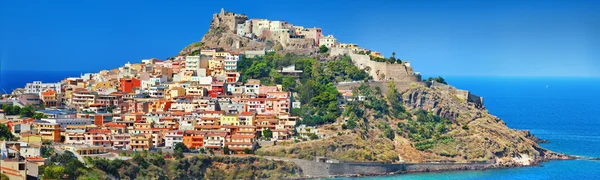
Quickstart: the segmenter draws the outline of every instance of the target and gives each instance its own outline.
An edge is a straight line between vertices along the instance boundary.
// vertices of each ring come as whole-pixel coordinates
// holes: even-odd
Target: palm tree
[[[394,52],[392,52],[392,57],[395,58],[396,53]]]

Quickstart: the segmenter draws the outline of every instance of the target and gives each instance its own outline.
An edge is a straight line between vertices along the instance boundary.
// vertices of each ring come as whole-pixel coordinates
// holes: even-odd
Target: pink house
[[[259,92],[263,94],[266,94],[270,92],[278,92],[279,90],[277,86],[260,86],[259,88]]]
[[[245,102],[246,106],[246,112],[250,112],[265,113],[266,111],[265,106],[266,108],[266,98],[242,98],[241,102]]]
[[[265,111],[266,109],[266,114],[272,114],[276,115],[282,113],[290,113],[291,101],[289,98],[290,94],[289,92],[269,92],[271,93],[267,93],[266,104]]]
[[[98,129],[92,129],[85,133],[84,135],[86,142],[86,144],[91,145],[98,146],[109,147],[112,145],[110,141],[111,137],[110,135],[111,131],[110,130]]]

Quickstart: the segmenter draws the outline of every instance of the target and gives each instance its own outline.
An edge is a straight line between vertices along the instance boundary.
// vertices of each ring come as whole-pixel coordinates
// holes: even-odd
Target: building
[[[293,76],[298,77],[302,74],[303,71],[301,70],[297,70],[295,69],[295,65],[292,64],[292,65],[285,67],[284,66],[281,70],[277,71],[283,75],[289,75]]]
[[[133,90],[140,87],[141,86],[141,82],[139,79],[133,78],[127,78],[125,79],[121,79],[120,82],[120,89],[122,92],[129,93],[133,92]]]
[[[38,123],[38,130],[41,136],[42,136],[42,140],[47,141],[57,142],[61,142],[61,129],[60,124],[54,123]]]
[[[247,58],[256,58],[261,57],[265,55],[265,51],[263,50],[255,50],[253,51],[251,50],[247,50],[243,52],[244,56]]]
[[[81,88],[79,88],[74,90],[71,96],[70,106],[78,108],[82,108],[90,105],[95,103],[96,98],[97,94],[96,92],[88,91],[87,89]]]
[[[318,134],[318,129],[316,127],[312,126],[307,126],[303,124],[297,127],[296,128],[296,132],[297,132],[299,137],[304,139],[308,139],[311,134],[319,135]]]
[[[225,71],[229,72],[233,72],[237,71],[237,63],[239,60],[239,55],[226,55],[224,61],[224,65]]]
[[[153,147],[152,141],[153,143],[152,135],[150,134],[133,134],[135,135],[131,135],[131,141],[130,143],[131,149],[136,150],[148,150]]]
[[[55,107],[60,106],[60,100],[58,100],[58,93],[52,89],[48,89],[40,93],[42,102],[43,103],[45,107]]]
[[[322,32],[321,28],[317,28],[315,27],[313,28],[305,28],[301,31],[298,34],[305,37],[307,39],[313,39],[315,44],[315,45],[320,46],[320,39],[322,36]]]
[[[184,130],[175,130],[167,132],[167,133],[164,138],[165,140],[165,147],[173,148],[177,143],[183,143]]]
[[[230,150],[238,152],[243,152],[247,150],[253,151],[256,147],[256,139],[255,135],[241,135],[233,134],[225,144]]]
[[[236,126],[239,125],[238,119],[238,115],[236,114],[225,114],[220,117],[219,122],[220,125],[232,125]]]
[[[208,149],[220,149],[224,146],[227,133],[225,132],[208,132],[204,137],[204,147]]]
[[[377,58],[384,58],[384,56],[379,52],[375,51],[371,51],[370,56]]]
[[[211,84],[211,89],[209,91],[209,95],[214,98],[221,97],[219,96],[225,95],[225,84],[221,82],[216,82]]]
[[[61,93],[62,86],[61,83],[42,83],[42,81],[34,81],[31,83],[26,83],[25,88],[25,93],[39,94],[40,93],[47,90],[52,90],[56,92],[57,93]]]
[[[132,148],[131,147],[130,145],[131,139],[130,134],[125,133],[123,134],[112,134],[111,136],[111,140],[113,149],[127,150]]]
[[[40,120],[45,121],[50,123],[54,123],[59,125],[59,128],[64,129],[69,125],[89,125],[94,123],[94,119],[88,118],[52,118],[54,119],[48,118],[43,118]]]
[[[185,132],[184,130],[183,141],[184,145],[189,148],[192,149],[196,149],[203,148],[204,146],[204,135],[208,133],[199,131],[191,130],[186,130]]]
[[[334,47],[335,47],[337,43],[335,37],[334,39],[333,35],[328,35],[319,39],[319,46],[323,46],[324,45],[329,48]]]
[[[93,130],[88,130],[84,135],[86,142],[87,145],[99,146],[104,147],[108,147],[112,146],[111,139],[111,131],[106,129],[91,129]]]
[[[265,113],[270,114],[291,113],[291,106],[290,93],[288,92],[269,92],[268,94],[267,92],[267,97],[265,107]]]
[[[105,153],[105,152],[104,148],[100,146],[86,145],[67,145],[62,147],[65,148],[63,149],[82,155],[89,155],[100,154]]]
[[[19,102],[24,105],[32,105],[36,106],[42,104],[42,100],[40,98],[40,94],[38,93],[24,93],[26,94],[21,94],[19,97]]]

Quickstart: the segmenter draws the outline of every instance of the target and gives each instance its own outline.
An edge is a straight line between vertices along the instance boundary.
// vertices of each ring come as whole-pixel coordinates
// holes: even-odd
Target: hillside
[[[530,165],[550,158],[556,158],[560,156],[542,148],[530,138],[528,133],[508,128],[502,120],[488,113],[486,109],[465,101],[455,94],[451,87],[430,87],[414,84],[408,89],[402,92],[398,92],[393,89],[386,93],[377,88],[372,89],[363,84],[356,92],[367,97],[364,102],[349,104],[346,108],[343,116],[334,124],[323,126],[319,129],[325,132],[331,132],[329,137],[323,139],[289,144],[260,149],[257,154],[306,159],[310,159],[316,156],[327,156],[343,161],[357,162],[370,161],[395,163],[402,162],[418,163],[423,162],[467,162],[478,161],[495,162],[499,165],[507,165],[511,166]]]
[[[413,68],[409,64],[399,63],[375,62],[365,55],[361,55],[341,49],[333,49],[320,56],[311,48],[317,48],[312,45],[301,44],[290,45],[288,40],[283,41],[271,35],[263,35],[251,40],[247,38],[236,35],[234,25],[247,20],[247,16],[223,11],[214,15],[208,34],[203,35],[202,46],[187,46],[180,54],[189,53],[201,48],[221,48],[232,51],[263,49],[272,49],[278,52],[261,59],[254,59],[240,65],[241,72],[264,82],[277,82],[270,73],[248,72],[243,70],[260,67],[278,69],[283,64],[295,64],[297,68],[305,71],[291,90],[299,95],[304,108],[295,112],[305,119],[301,123],[311,125],[319,125],[319,130],[324,134],[322,139],[303,142],[291,142],[259,149],[257,154],[264,155],[305,159],[311,160],[316,156],[328,156],[342,161],[417,162],[439,161],[460,162],[483,161],[509,165],[530,165],[557,155],[540,147],[529,133],[508,128],[502,120],[490,114],[483,105],[482,99],[465,91],[456,89],[450,86],[437,83],[421,83],[419,77],[413,76]],[[364,101],[351,101],[343,110],[331,107],[335,99],[322,99],[331,96],[342,98],[339,93],[327,90],[333,87],[327,82],[335,83],[340,88],[340,82],[368,79],[376,81],[342,87],[353,91],[354,98],[365,97]],[[368,74],[369,78],[343,72],[346,65],[337,63],[350,62],[353,68]],[[311,57],[317,57],[322,61],[306,60]],[[293,52],[296,56],[288,56]]]

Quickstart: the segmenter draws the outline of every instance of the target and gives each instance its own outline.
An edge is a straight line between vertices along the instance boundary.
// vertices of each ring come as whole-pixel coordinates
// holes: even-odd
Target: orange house
[[[184,145],[189,148],[192,149],[196,149],[200,148],[204,146],[204,135],[207,133],[199,131],[193,131],[189,130],[184,132],[183,138],[182,140]]]

